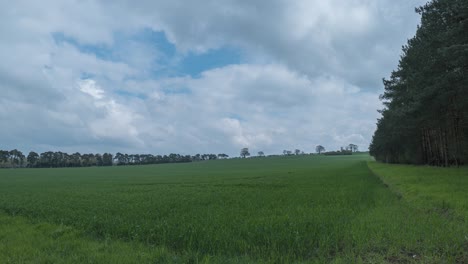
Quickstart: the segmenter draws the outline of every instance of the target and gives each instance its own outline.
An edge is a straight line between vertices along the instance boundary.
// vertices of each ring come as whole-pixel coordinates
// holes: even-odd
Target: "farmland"
[[[158,263],[162,262],[183,263],[355,263],[398,263],[402,262],[445,263],[468,262],[468,196],[468,169],[437,169],[426,167],[384,165],[371,161],[368,155],[346,156],[302,156],[223,160],[183,164],[61,169],[0,169],[0,263],[68,262],[97,263]]]

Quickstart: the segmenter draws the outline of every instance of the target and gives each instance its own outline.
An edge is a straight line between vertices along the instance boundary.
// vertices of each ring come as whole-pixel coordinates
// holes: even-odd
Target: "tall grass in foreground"
[[[319,263],[382,262],[392,263],[410,261],[429,263],[468,261],[466,237],[468,230],[465,218],[449,218],[435,210],[427,210],[411,200],[403,199],[373,175],[366,165],[367,155],[356,155],[344,157],[326,157],[310,156],[218,161],[187,164],[128,167],[61,169],[0,170],[0,210],[11,216],[23,216],[31,226],[46,222],[52,225],[71,227],[76,234],[76,240],[95,241],[91,243],[116,243],[124,245],[120,252],[133,251],[137,244],[138,251],[156,261],[155,250],[164,250],[166,256],[177,257],[163,260],[169,262],[273,262],[315,262]],[[68,250],[79,255],[87,252],[71,246]],[[6,251],[0,249],[0,260]]]

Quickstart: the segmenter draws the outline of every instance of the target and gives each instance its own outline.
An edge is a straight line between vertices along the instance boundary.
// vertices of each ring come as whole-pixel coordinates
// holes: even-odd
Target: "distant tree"
[[[324,152],[323,155],[331,156],[334,155],[352,155],[352,152],[350,150],[346,150],[342,149],[343,150],[335,151]]]
[[[82,165],[81,162],[81,154],[78,152],[74,153],[70,156],[70,166],[75,167],[80,167]]]
[[[113,162],[113,158],[112,154],[108,153],[104,153],[102,157],[102,165],[105,166],[112,166]]]
[[[192,159],[194,161],[198,161],[202,160],[201,155],[199,154],[197,154],[193,156]]]
[[[11,165],[14,167],[18,167],[23,165],[25,157],[22,152],[16,149],[13,149],[15,150],[10,151],[9,156],[10,154],[10,159]]]
[[[301,151],[299,149],[295,149],[294,154],[296,155],[300,155]]]
[[[116,160],[117,165],[125,165],[126,163],[126,159],[127,161],[125,154],[123,154],[119,152],[115,155],[114,159]]]
[[[1,150],[0,151],[0,163],[5,163],[9,161],[10,153],[9,151]]]
[[[320,155],[323,151],[324,153],[325,149],[322,145],[318,145],[317,147],[316,145],[316,152]]]
[[[17,153],[19,154],[18,159],[19,157],[19,165],[22,167],[24,164],[26,157],[22,152]]]
[[[242,150],[241,148],[240,156],[243,158],[247,158],[245,157],[250,156],[249,150],[248,148],[244,148]]]
[[[149,154],[143,154],[141,155],[140,156],[140,164],[151,164],[153,161],[153,155]]]
[[[15,149],[10,151],[9,152],[9,161],[12,167],[15,167],[16,166],[17,158],[18,160],[17,155],[17,151],[19,151]]]
[[[61,165],[59,166],[64,167],[68,167],[70,166],[70,162],[71,158],[69,154],[65,153],[62,153],[61,158]]]
[[[60,152],[53,152],[53,154],[51,156],[52,158],[50,166],[53,167],[63,167],[70,166],[69,163],[69,159],[70,159],[68,154],[58,151]]]
[[[103,156],[100,154],[95,154],[96,165],[99,166],[103,166]]]
[[[349,150],[352,152],[357,152],[358,150],[358,146],[354,144],[349,144],[347,148]]]
[[[182,157],[182,161],[180,162],[192,162],[192,159],[190,155],[186,155]]]
[[[31,151],[28,155],[27,157],[27,161],[28,165],[26,166],[33,168],[31,167],[36,167],[39,160],[39,154],[35,152]]]
[[[127,164],[133,165],[134,164],[135,156],[136,155],[130,154],[125,154],[125,156],[127,160]]]
[[[87,167],[93,166],[94,165],[93,160],[94,162],[94,154],[83,154],[82,157],[82,166]]]
[[[259,151],[258,154],[259,157],[264,157],[265,155],[263,151]]]
[[[48,168],[53,167],[54,157],[54,152],[50,151],[39,154],[41,155],[40,156],[39,161],[39,166],[42,167]]]
[[[218,158],[221,159],[225,159],[229,157],[227,154],[221,153],[223,154],[218,154]]]

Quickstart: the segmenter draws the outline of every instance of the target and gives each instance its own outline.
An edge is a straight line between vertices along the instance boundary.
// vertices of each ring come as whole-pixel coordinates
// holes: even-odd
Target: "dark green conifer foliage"
[[[468,8],[468,0],[434,0],[415,10],[421,15],[421,24],[418,28],[416,35],[403,47],[403,52],[397,69],[393,71],[390,78],[384,81],[385,91],[381,98],[384,102],[385,109],[381,111],[383,117],[378,120],[377,127],[370,148],[370,152],[377,160],[392,163],[402,163],[425,164],[440,166],[460,165],[468,163]]]

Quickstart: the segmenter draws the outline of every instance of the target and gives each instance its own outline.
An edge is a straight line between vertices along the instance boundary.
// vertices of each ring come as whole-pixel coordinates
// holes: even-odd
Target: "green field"
[[[309,156],[242,159],[148,166],[57,169],[0,169],[0,263],[413,263],[468,263],[468,168],[456,169],[439,169],[423,167],[384,165],[372,162],[367,155],[329,157]]]

